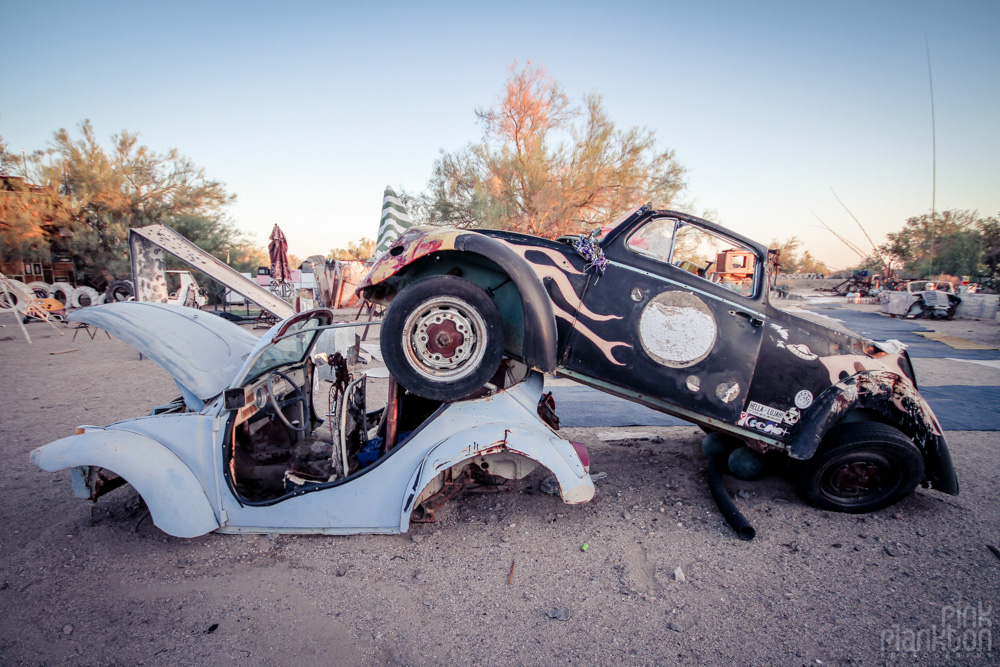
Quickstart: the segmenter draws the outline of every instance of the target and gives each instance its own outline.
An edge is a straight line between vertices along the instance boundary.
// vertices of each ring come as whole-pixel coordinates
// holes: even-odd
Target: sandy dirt
[[[571,507],[540,491],[541,470],[502,493],[460,495],[439,512],[437,524],[416,525],[404,536],[210,535],[191,540],[168,537],[152,525],[138,495],[127,485],[92,503],[72,497],[68,471],[54,474],[35,469],[27,457],[33,448],[71,434],[76,425],[140,416],[177,395],[175,385],[161,369],[116,339],[62,336],[41,324],[28,325],[35,344],[27,345],[10,314],[0,316],[0,358],[4,380],[0,448],[4,461],[0,529],[0,665],[222,664],[269,665],[597,664],[996,664],[1000,649],[1000,560],[987,546],[1000,547],[999,440],[996,432],[947,432],[963,493],[957,498],[922,489],[895,507],[865,516],[836,515],[804,506],[780,476],[748,483],[726,478],[737,503],[758,531],[754,542],[740,542],[722,519],[708,491],[698,429],[691,427],[618,429],[651,433],[654,438],[603,445],[596,434],[612,429],[564,429],[564,435],[589,446],[593,472],[607,472],[592,503]],[[989,339],[997,323],[965,323]],[[550,619],[546,611],[567,608],[569,620]],[[987,367],[981,383],[1000,384]]]

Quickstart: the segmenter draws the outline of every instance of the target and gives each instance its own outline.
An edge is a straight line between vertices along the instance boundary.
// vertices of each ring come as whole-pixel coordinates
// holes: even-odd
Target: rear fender
[[[513,424],[508,427],[495,423],[473,427],[454,434],[441,442],[426,455],[411,477],[401,510],[401,531],[407,530],[415,502],[425,488],[441,473],[454,466],[477,457],[506,452],[520,455],[530,459],[549,470],[557,479],[561,498],[568,504],[587,503],[594,495],[595,489],[589,474],[572,444],[542,429],[533,429],[523,424]]]
[[[61,439],[36,449],[31,454],[31,461],[43,470],[54,472],[69,468],[100,467],[114,472],[131,484],[142,497],[148,507],[154,524],[167,534],[187,538],[200,536],[218,528],[220,524],[202,485],[188,467],[172,452],[160,443],[145,436],[126,431],[97,429],[89,427],[85,433]]]
[[[907,377],[884,371],[867,371],[841,380],[817,397],[798,427],[789,449],[789,454],[792,459],[806,460],[814,455],[827,431],[853,411],[864,410],[875,412],[908,436],[921,451],[925,461],[925,484],[940,491],[954,495],[958,495],[958,482],[941,426],[931,408],[919,393],[913,383]]]
[[[552,303],[541,281],[526,261],[503,242],[485,235],[457,230],[442,230],[430,231],[418,228],[411,228],[405,232],[377,262],[358,288],[358,292],[370,300],[385,304],[391,301],[393,290],[398,287],[389,280],[417,263],[424,267],[437,254],[452,251],[480,255],[500,268],[516,286],[523,309],[524,322],[522,357],[528,367],[547,372],[555,371],[556,365],[557,331]],[[433,273],[422,273],[419,277]],[[399,253],[392,254],[398,247]]]

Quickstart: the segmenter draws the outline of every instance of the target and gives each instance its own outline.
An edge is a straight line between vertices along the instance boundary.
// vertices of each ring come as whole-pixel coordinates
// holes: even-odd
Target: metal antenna
[[[878,250],[876,245],[860,222],[847,206],[839,197],[831,185],[831,191],[836,199],[850,216],[857,224],[871,245],[874,251],[878,254]]]
[[[867,255],[854,244],[831,228],[814,212],[810,211],[822,225],[826,229],[835,236],[862,259],[866,259]]]
[[[936,129],[931,61],[927,34],[925,32],[925,46],[927,58],[929,86],[930,90],[931,113],[932,127],[932,209],[930,241],[930,262],[929,273],[933,276],[935,232],[936,222]]]
[[[831,191],[837,200],[850,216],[857,224],[866,237],[872,247],[874,255],[882,262],[884,270],[888,271],[888,265],[885,258],[882,253],[873,241],[861,223],[836,193],[831,186]]]

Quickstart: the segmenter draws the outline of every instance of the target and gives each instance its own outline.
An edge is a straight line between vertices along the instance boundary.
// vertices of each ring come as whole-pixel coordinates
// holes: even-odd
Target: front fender
[[[172,452],[160,443],[148,437],[127,431],[107,430],[88,427],[85,433],[61,439],[36,449],[30,455],[33,463],[41,469],[51,472],[83,466],[97,466],[113,471],[132,485],[145,501],[155,525],[167,534],[184,538],[196,537],[217,529],[220,525],[202,485],[188,467]]]
[[[789,449],[789,457],[806,461],[814,455],[828,430],[851,412],[860,409],[872,411],[880,415],[912,439],[921,451],[925,460],[925,482],[932,488],[954,495],[958,494],[958,482],[941,426],[931,408],[919,393],[913,383],[906,377],[885,371],[867,371],[846,378],[838,382],[817,397],[798,427]]]

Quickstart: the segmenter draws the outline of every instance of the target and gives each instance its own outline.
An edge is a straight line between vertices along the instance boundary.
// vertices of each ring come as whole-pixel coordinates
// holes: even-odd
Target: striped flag
[[[381,219],[376,246],[375,257],[377,258],[388,249],[393,242],[408,228],[414,224],[401,201],[391,187],[387,186],[384,195]]]

